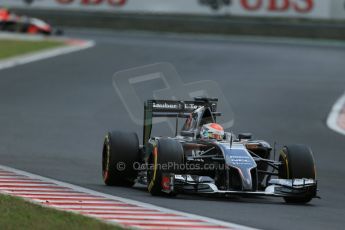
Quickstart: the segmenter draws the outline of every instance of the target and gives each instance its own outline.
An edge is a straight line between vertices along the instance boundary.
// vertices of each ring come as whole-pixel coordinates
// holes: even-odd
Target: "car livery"
[[[40,19],[26,16],[18,15],[9,10],[4,8],[0,8],[0,31],[17,32],[30,34],[53,35],[62,35],[63,31],[59,29],[52,28],[52,26]]]
[[[251,133],[242,133],[237,136],[227,131],[222,139],[207,139],[201,138],[201,130],[203,125],[216,122],[221,113],[217,111],[218,99],[210,98],[195,98],[195,101],[150,100],[145,103],[144,109],[143,142],[140,146],[137,134],[119,131],[112,131],[107,134],[104,142],[102,154],[102,173],[105,184],[111,186],[132,186],[136,183],[145,184],[152,195],[167,195],[172,196],[180,193],[218,195],[229,196],[233,195],[244,196],[263,196],[282,197],[287,203],[307,203],[317,197],[317,184],[314,159],[311,149],[304,145],[286,145],[279,151],[279,158],[275,160],[276,150],[268,142],[261,140],[253,140]],[[176,134],[172,137],[152,136],[153,118],[172,118],[176,119]],[[183,127],[178,131],[178,123],[179,119],[185,119]],[[142,165],[136,168],[132,165]],[[126,166],[120,168],[119,164]]]

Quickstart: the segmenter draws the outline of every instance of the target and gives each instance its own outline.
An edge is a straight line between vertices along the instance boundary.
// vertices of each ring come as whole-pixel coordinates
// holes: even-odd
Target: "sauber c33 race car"
[[[53,35],[62,35],[63,31],[60,29],[53,28],[53,27],[41,19],[29,17],[21,15],[18,15],[14,13],[8,9],[4,8],[0,8],[0,31],[17,32],[30,34]]]
[[[281,149],[279,159],[275,160],[275,149],[265,141],[252,139],[252,135],[248,133],[242,133],[236,137],[233,133],[225,132],[216,121],[221,114],[217,110],[218,99],[206,98],[196,98],[192,101],[150,100],[145,103],[144,110],[143,145],[139,145],[139,140],[137,134],[118,131],[109,132],[105,138],[102,155],[102,172],[104,183],[109,186],[133,186],[136,182],[147,185],[148,191],[153,195],[175,195],[179,193],[218,195],[229,196],[233,195],[244,196],[265,196],[282,197],[288,203],[307,203],[317,196],[317,182],[313,154],[310,148],[304,145],[287,145]],[[152,136],[153,119],[158,117],[171,118],[176,118],[176,135],[172,137]],[[185,119],[183,127],[178,131],[178,122],[180,118]]]

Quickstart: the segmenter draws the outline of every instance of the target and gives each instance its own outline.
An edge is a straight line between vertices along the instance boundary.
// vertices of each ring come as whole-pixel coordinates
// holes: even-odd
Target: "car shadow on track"
[[[271,204],[278,205],[311,206],[315,206],[312,204],[289,204],[284,202],[283,198],[266,197],[258,196],[235,196],[237,195],[227,196],[225,197],[223,196],[205,195],[195,194],[179,194],[176,196],[161,196],[160,198],[166,199],[177,200],[203,201],[226,202],[238,203],[251,204],[261,204],[273,205]],[[148,196],[151,196],[148,192],[145,186],[140,185],[136,185],[133,187],[128,189],[134,189],[134,190],[147,193]]]
[[[103,193],[116,196],[148,203],[155,204],[157,200],[160,204],[163,200],[181,202],[185,201],[218,202],[222,203],[226,202],[239,204],[244,205],[275,205],[296,206],[311,207],[316,206],[312,203],[306,204],[288,204],[284,202],[282,198],[264,197],[257,196],[255,197],[251,196],[247,197],[239,196],[231,196],[226,197],[222,196],[202,195],[190,194],[179,194],[176,196],[152,196],[147,190],[146,186],[136,184],[132,187],[111,187],[101,184],[89,184],[87,187]]]

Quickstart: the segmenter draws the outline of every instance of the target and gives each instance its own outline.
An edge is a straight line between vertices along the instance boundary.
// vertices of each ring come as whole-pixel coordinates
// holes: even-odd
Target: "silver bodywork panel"
[[[231,146],[230,143],[225,143],[219,142],[218,145],[222,151],[222,152],[224,156],[225,162],[227,165],[237,169],[238,170],[241,177],[243,190],[245,191],[249,191],[253,190],[253,179],[251,174],[251,170],[257,167],[257,165],[248,151],[245,145],[241,143],[233,143]]]

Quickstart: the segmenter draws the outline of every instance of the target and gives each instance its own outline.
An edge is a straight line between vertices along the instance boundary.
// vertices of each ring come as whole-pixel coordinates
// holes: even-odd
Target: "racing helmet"
[[[225,135],[224,130],[222,126],[216,123],[209,123],[204,125],[203,125],[200,132],[200,135],[202,139],[210,139],[223,140]]]
[[[0,14],[2,15],[9,14],[10,13],[9,9],[4,7],[0,7]]]
[[[9,19],[11,12],[8,8],[2,7],[0,7],[0,21],[7,21]]]

